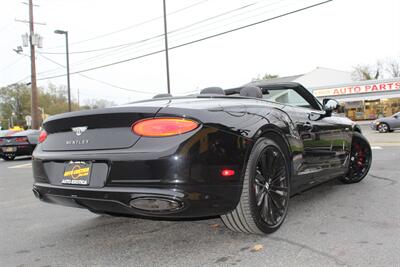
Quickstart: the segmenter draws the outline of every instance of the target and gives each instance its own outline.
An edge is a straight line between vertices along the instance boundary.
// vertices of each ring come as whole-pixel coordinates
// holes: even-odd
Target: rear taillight
[[[137,122],[132,125],[132,131],[136,134],[141,136],[154,137],[163,137],[177,135],[189,132],[197,128],[200,125],[195,121],[183,118],[153,118],[151,119],[145,119]]]
[[[43,130],[43,131],[40,132],[39,139],[38,138],[39,143],[41,143],[45,141],[47,137],[47,132]]]
[[[22,143],[28,142],[28,138],[26,137],[17,137],[15,140],[15,142]]]
[[[0,146],[4,141],[4,139],[2,138],[0,138]]]

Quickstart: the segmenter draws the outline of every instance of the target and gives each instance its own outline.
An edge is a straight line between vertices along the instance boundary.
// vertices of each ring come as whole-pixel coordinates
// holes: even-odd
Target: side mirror
[[[338,101],[334,99],[332,99],[326,98],[328,99],[323,99],[323,107],[326,112],[326,115],[329,116],[332,114],[332,111],[340,107],[340,105]]]
[[[323,106],[325,111],[332,111],[338,108],[340,105],[338,101],[333,99],[323,99]]]

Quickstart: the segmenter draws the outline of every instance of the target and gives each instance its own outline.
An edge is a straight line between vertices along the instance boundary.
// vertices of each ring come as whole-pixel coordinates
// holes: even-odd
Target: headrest
[[[172,97],[172,95],[170,94],[158,94],[154,96],[153,99],[158,98],[163,98]]]
[[[248,97],[261,98],[263,97],[261,89],[258,87],[248,86],[250,87],[243,87],[240,91],[240,95],[243,96]]]
[[[208,87],[203,89],[202,89],[200,93],[201,94],[210,94],[225,95],[225,91],[222,88],[218,87]]]

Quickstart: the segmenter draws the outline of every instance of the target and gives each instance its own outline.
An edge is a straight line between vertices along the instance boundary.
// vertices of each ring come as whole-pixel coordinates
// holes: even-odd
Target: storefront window
[[[380,99],[359,101],[355,101],[341,102],[341,107],[338,112],[349,118],[353,120],[373,120],[378,118],[390,116],[400,111],[400,98],[395,98],[391,99]]]

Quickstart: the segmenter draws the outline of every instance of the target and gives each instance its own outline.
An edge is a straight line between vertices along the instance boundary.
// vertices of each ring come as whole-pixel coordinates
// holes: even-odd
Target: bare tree
[[[352,72],[353,80],[375,80],[381,78],[383,78],[383,71],[385,63],[383,60],[377,60],[376,64],[371,66],[372,65],[359,65],[353,68],[353,74]]]
[[[354,80],[370,80],[377,79],[380,77],[381,69],[381,64],[377,64],[376,67],[373,67],[369,65],[359,65],[353,68],[352,76]]]
[[[385,69],[386,71],[391,77],[392,78],[400,77],[400,62],[394,59],[390,60],[389,59],[386,63],[386,67]]]
[[[400,77],[400,61],[392,58],[387,58],[389,59],[384,59],[378,60],[375,65],[357,65],[355,68],[354,66],[352,75],[354,80],[369,80],[387,78],[393,78]]]

